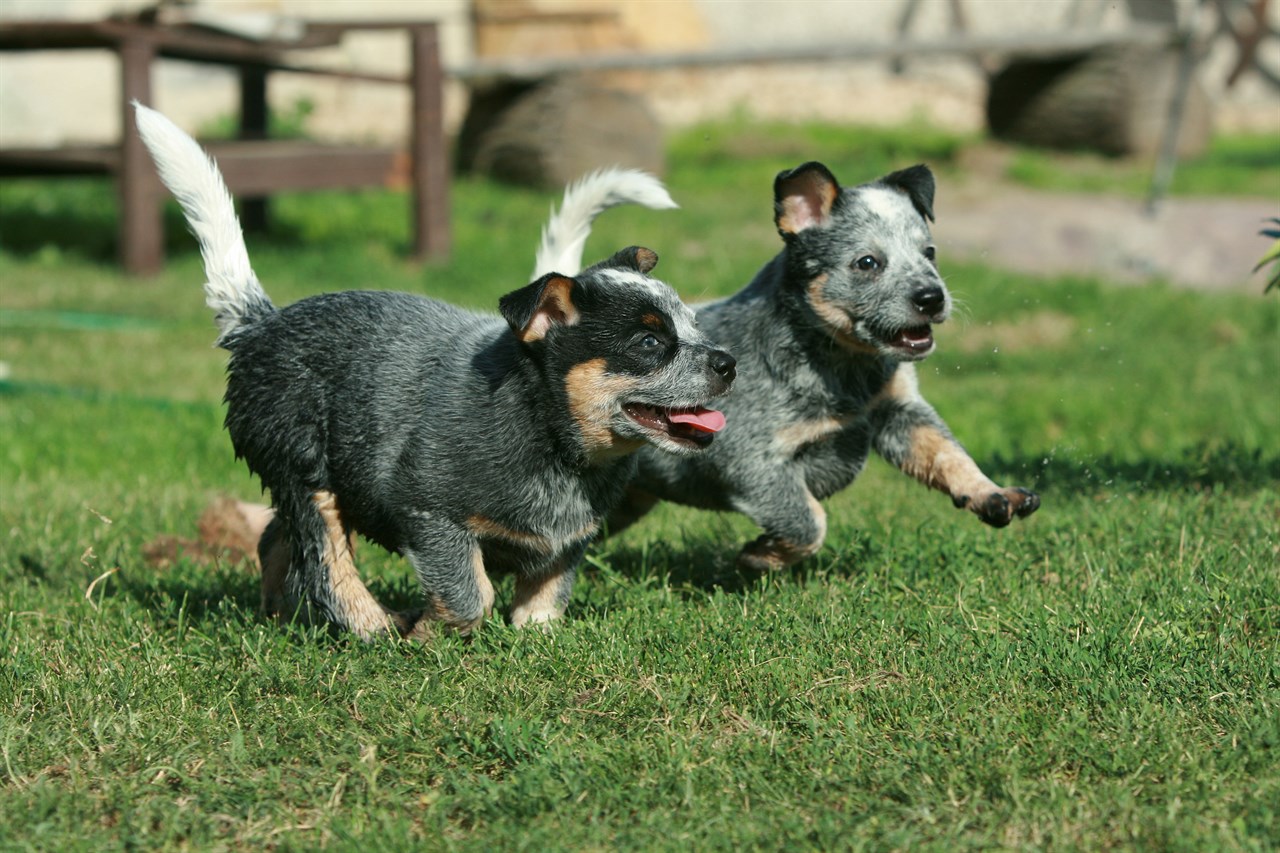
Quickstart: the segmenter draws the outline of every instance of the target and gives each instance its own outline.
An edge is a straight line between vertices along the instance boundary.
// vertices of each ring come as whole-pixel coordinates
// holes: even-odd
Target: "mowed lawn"
[[[200,259],[171,209],[169,269],[155,280],[129,280],[111,265],[114,208],[108,187],[82,183],[0,184],[0,574],[0,850],[160,849],[1007,849],[1276,850],[1280,833],[1280,298],[1260,292],[1218,295],[1081,280],[1040,280],[946,260],[947,197],[937,199],[940,264],[961,307],[920,372],[923,390],[989,475],[1041,492],[1041,512],[1005,530],[991,530],[876,459],[855,486],[830,501],[828,546],[794,571],[757,579],[737,574],[732,556],[755,531],[745,519],[667,507],[590,552],[566,619],[548,633],[513,630],[496,618],[471,640],[364,644],[268,623],[256,614],[257,578],[247,562],[147,564],[143,548],[157,536],[194,536],[198,512],[217,495],[260,496],[221,429],[222,353],[200,293]],[[693,301],[733,292],[777,250],[770,183],[779,169],[820,158],[848,183],[922,160],[956,171],[964,141],[919,129],[875,134],[836,128],[765,129],[741,124],[687,132],[673,142],[669,183],[681,211],[611,210],[587,245],[590,259],[637,242],[659,251],[658,273]],[[405,261],[405,197],[386,193],[284,197],[275,206],[277,229],[249,243],[267,292],[280,304],[320,291],[359,287],[413,290],[489,311],[500,295],[525,283],[551,195],[464,178],[452,188],[456,251],[449,263],[419,267]],[[411,606],[415,585],[406,565],[366,544],[358,555],[373,592],[393,605]],[[1193,169],[1208,185],[1245,185],[1230,162]],[[510,580],[498,585],[499,609],[511,603]]]

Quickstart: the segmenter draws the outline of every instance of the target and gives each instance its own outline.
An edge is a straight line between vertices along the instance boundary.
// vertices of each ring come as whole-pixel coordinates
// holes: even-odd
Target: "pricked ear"
[[[647,274],[655,268],[658,261],[658,255],[652,250],[638,246],[632,246],[621,250],[605,261],[600,266],[630,269],[643,274]]]
[[[897,171],[883,177],[880,182],[907,194],[917,212],[930,222],[934,221],[933,204],[935,189],[935,180],[930,169],[925,164],[919,164],[906,169]]]
[[[791,170],[780,173],[775,179],[775,223],[780,234],[785,238],[812,227],[824,224],[829,218],[831,210],[840,194],[840,189],[837,178],[820,162],[809,162]]]
[[[609,268],[630,270],[644,274],[648,274],[656,266],[658,259],[657,254],[649,249],[637,246],[633,246],[619,251],[609,258],[592,265],[585,272],[591,272]]]
[[[551,327],[572,325],[578,321],[579,313],[572,299],[572,292],[577,283],[574,279],[555,273],[550,273],[527,286],[502,297],[499,302],[499,310],[518,339],[524,343],[530,343],[543,339]]]

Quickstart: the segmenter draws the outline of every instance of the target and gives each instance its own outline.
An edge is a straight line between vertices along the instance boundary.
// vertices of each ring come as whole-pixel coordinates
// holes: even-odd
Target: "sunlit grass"
[[[1229,136],[1214,139],[1204,154],[1176,164],[1170,192],[1174,195],[1235,195],[1274,199],[1280,198],[1280,133]],[[1007,176],[1016,181],[1039,189],[1078,192],[1096,192],[1142,196],[1150,191],[1154,164],[1144,160],[1107,157],[1099,154],[1049,152],[1017,148],[1008,167]]]
[[[667,507],[590,553],[566,620],[548,635],[490,623],[471,641],[363,645],[272,625],[256,616],[257,579],[247,563],[146,565],[141,550],[156,535],[194,536],[196,515],[214,495],[260,496],[221,430],[222,353],[199,291],[202,273],[190,239],[171,215],[169,268],[153,281],[126,279],[110,263],[110,197],[93,184],[0,186],[0,356],[9,373],[0,394],[0,849],[430,848],[559,849],[1070,849],[1271,850],[1280,838],[1280,657],[1276,655],[1280,593],[1280,301],[1255,294],[1217,295],[1008,274],[984,267],[943,265],[966,310],[939,330],[940,351],[920,367],[922,389],[989,474],[1042,492],[1042,511],[1005,531],[992,531],[875,459],[855,486],[831,500],[828,546],[794,572],[754,580],[735,573],[732,554],[755,531],[746,519]],[[692,300],[733,292],[777,249],[770,185],[776,169],[821,158],[851,181],[922,159],[948,161],[951,142],[814,127],[786,133],[742,125],[676,141],[669,178],[681,211],[614,210],[600,220],[588,257],[638,242],[662,254],[658,272]],[[485,309],[526,280],[550,195],[465,179],[454,185],[455,257],[423,268],[405,260],[407,200],[389,192],[279,198],[275,231],[249,239],[256,270],[277,302],[353,286],[410,290]],[[363,544],[358,559],[376,594],[398,607],[414,602],[413,580],[402,561]],[[499,607],[510,605],[511,580],[498,583]]]

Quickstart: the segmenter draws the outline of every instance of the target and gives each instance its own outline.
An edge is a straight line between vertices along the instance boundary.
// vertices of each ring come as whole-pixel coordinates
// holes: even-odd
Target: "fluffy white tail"
[[[580,271],[583,251],[594,219],[605,210],[616,205],[631,203],[655,209],[669,209],[678,207],[660,181],[647,173],[637,170],[611,168],[589,174],[568,187],[559,213],[552,207],[552,215],[544,229],[535,262],[533,280],[551,272],[572,276]]]
[[[238,326],[274,309],[251,267],[231,196],[214,162],[194,140],[162,114],[135,101],[136,119],[141,137],[156,164],[160,178],[181,206],[190,228],[198,240],[208,280],[204,287],[207,304],[214,312],[221,341]]]

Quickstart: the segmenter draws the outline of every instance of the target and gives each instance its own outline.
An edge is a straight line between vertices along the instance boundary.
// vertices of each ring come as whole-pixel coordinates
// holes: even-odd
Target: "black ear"
[[[643,247],[632,246],[619,251],[609,258],[593,265],[588,269],[595,270],[606,268],[625,269],[647,274],[656,267],[658,256],[654,251]]]
[[[608,265],[630,269],[643,274],[648,274],[657,266],[658,256],[653,250],[638,246],[632,246],[618,252],[609,259]]]
[[[931,171],[926,165],[920,164],[906,169],[894,172],[882,178],[880,182],[906,193],[917,211],[923,217],[929,221],[934,221],[933,204],[935,189],[935,181]]]
[[[574,287],[578,284],[575,280],[556,273],[549,273],[536,281],[501,298],[499,302],[499,311],[519,340],[527,344],[543,339],[551,327],[558,325],[572,325],[578,321],[579,313],[572,299]]]
[[[828,220],[832,207],[841,193],[837,178],[820,162],[808,162],[794,169],[782,172],[775,179],[775,224],[784,239],[808,228],[823,224]]]

